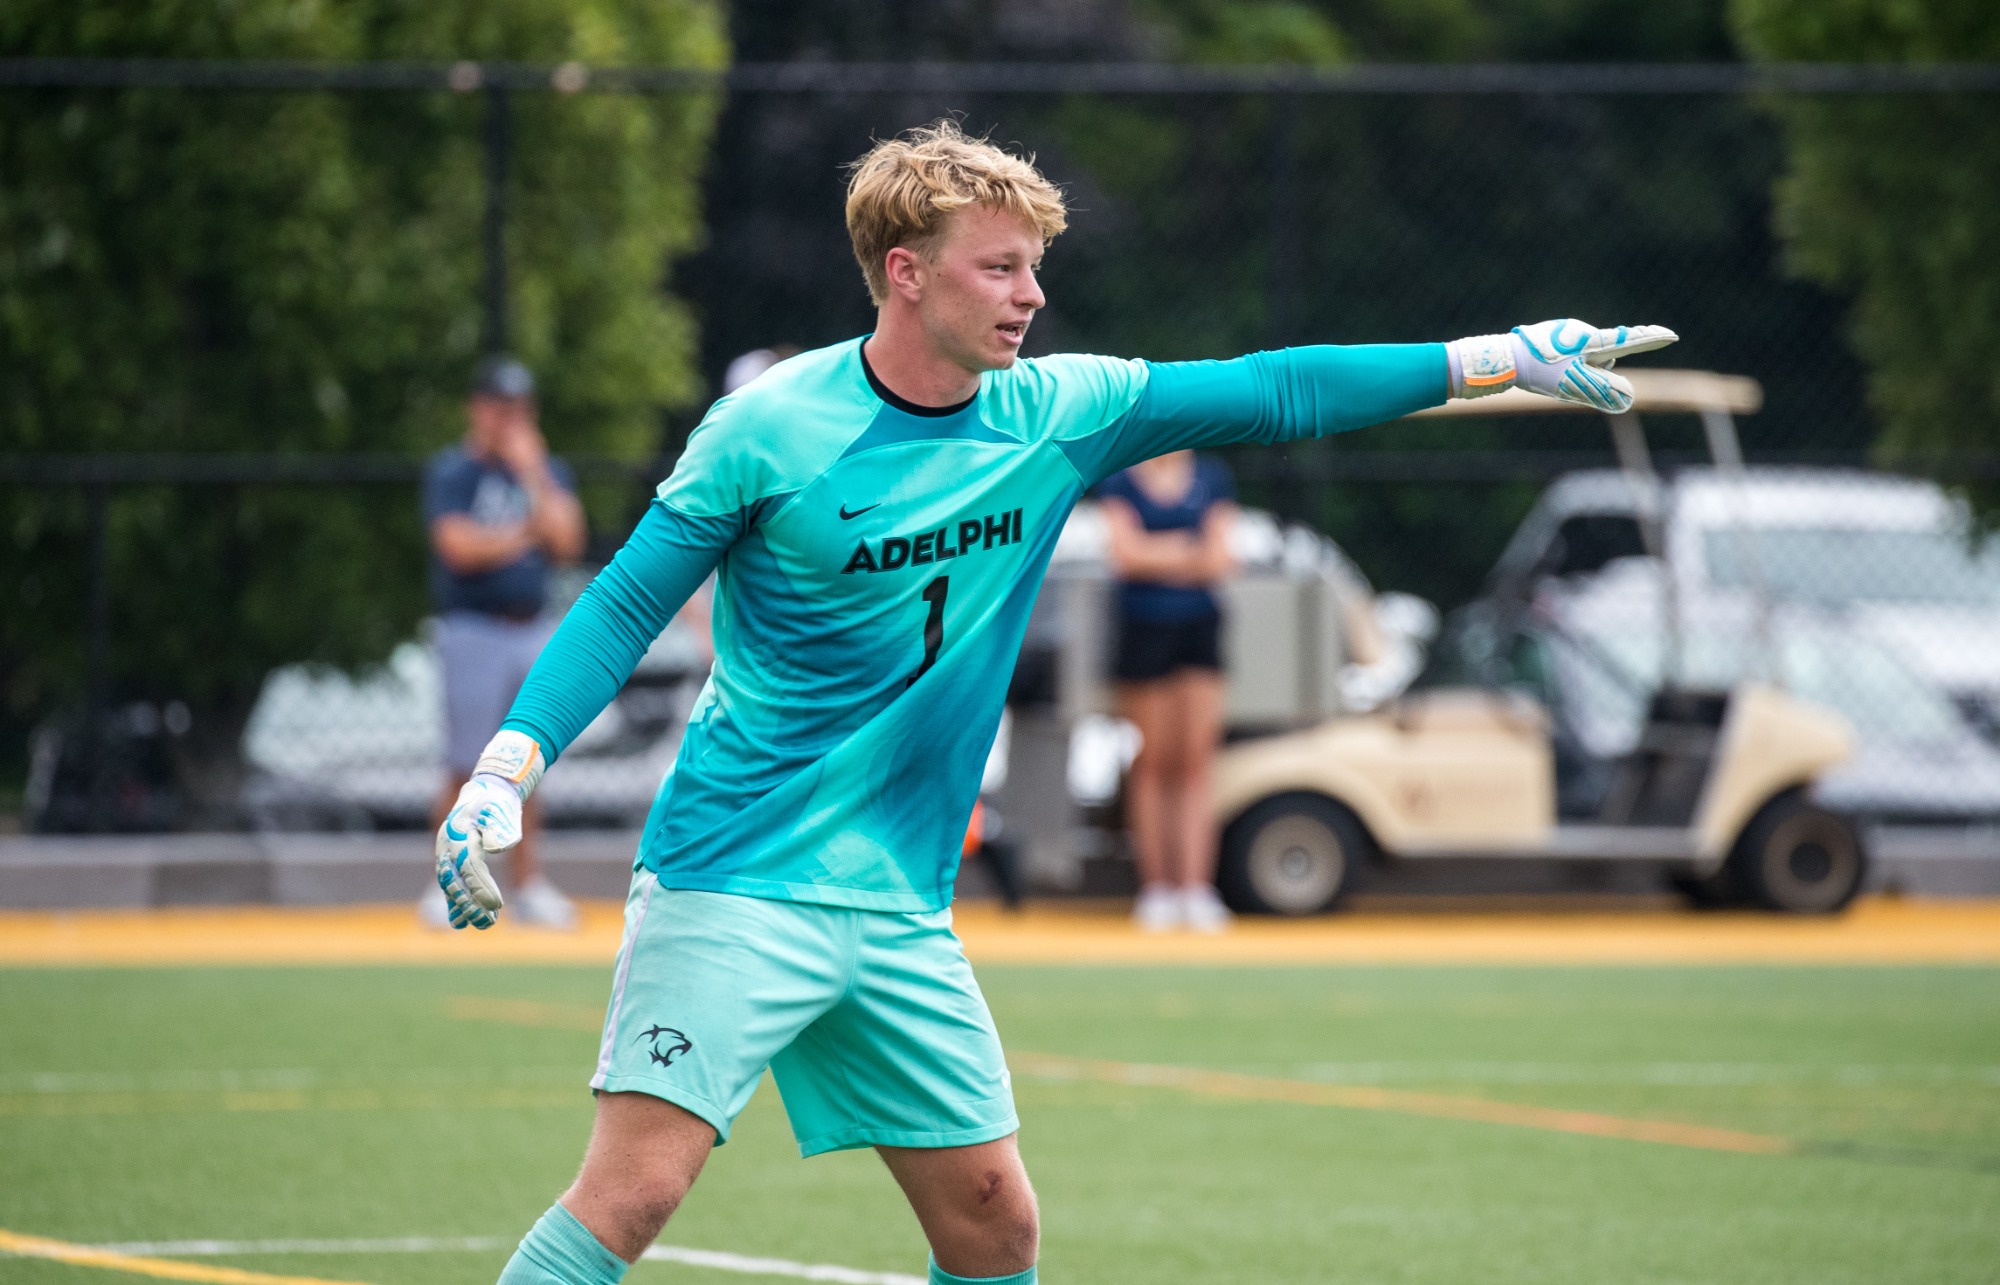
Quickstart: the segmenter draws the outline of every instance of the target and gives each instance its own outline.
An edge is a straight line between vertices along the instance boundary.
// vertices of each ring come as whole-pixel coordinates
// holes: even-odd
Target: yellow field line
[[[164,1279],[224,1285],[362,1285],[356,1282],[331,1281],[320,1278],[278,1275],[207,1264],[197,1264],[123,1254],[74,1243],[0,1229],[0,1253],[56,1261]]]
[[[1742,1153],[1786,1154],[1798,1151],[1796,1143],[1781,1137],[1667,1121],[1657,1121],[1453,1096],[1259,1076],[1172,1066],[1082,1059],[1039,1053],[1014,1053],[1008,1059],[1018,1072],[1040,1079],[1089,1081],[1131,1086],[1171,1088],[1215,1097],[1349,1108],[1509,1125],[1550,1131]]]

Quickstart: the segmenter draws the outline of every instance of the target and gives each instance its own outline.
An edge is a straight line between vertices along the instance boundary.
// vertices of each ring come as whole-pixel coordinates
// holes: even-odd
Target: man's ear
[[[900,296],[912,303],[918,302],[922,295],[927,265],[923,263],[921,257],[906,247],[898,246],[890,249],[885,256],[885,272],[890,292]]]

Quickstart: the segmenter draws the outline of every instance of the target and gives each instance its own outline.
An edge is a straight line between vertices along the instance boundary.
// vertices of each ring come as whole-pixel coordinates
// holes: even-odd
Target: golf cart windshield
[[[1702,545],[1710,582],[1720,587],[1767,589],[1779,597],[1833,606],[1858,601],[1934,604],[1985,608],[2000,607],[2000,545],[1989,544],[1983,554],[1970,550],[1962,538],[1946,530],[1751,527],[1706,531]]]
[[[1938,744],[1964,735],[1959,716],[1946,700],[1883,649],[1855,636],[1793,625],[1779,631],[1780,667],[1786,685],[1796,696],[1841,712],[1863,738],[1906,744]],[[1581,634],[1558,634],[1554,640],[1566,678],[1564,689],[1573,716],[1593,724],[1591,740],[1627,741],[1637,733],[1649,694],[1660,683],[1664,652],[1661,634],[1651,629],[1596,628]],[[1755,649],[1733,631],[1688,630],[1681,659],[1684,686],[1719,690],[1761,676],[1751,662]]]

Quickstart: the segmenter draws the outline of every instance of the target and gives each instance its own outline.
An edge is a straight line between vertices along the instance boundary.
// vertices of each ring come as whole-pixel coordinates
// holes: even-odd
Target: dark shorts
[[[1185,620],[1153,621],[1125,617],[1120,620],[1113,676],[1122,683],[1161,679],[1180,669],[1222,670],[1219,653],[1220,615],[1210,614]]]

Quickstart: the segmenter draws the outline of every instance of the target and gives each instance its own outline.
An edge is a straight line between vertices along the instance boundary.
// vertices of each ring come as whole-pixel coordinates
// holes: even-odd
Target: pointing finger
[[[1593,365],[1605,364],[1617,358],[1656,350],[1677,342],[1679,336],[1669,328],[1658,326],[1630,327],[1620,326],[1595,330],[1588,346],[1586,359]]]

